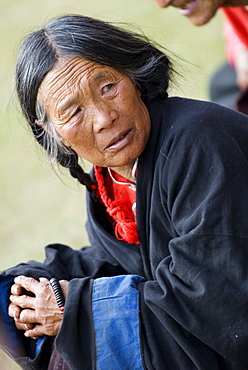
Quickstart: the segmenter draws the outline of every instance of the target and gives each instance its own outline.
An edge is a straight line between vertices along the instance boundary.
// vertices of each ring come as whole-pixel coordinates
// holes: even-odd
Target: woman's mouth
[[[128,144],[132,136],[132,131],[131,129],[127,131],[118,135],[117,137],[113,138],[113,139],[110,143],[104,150],[105,151],[117,151],[120,149],[121,149]]]
[[[188,3],[184,5],[186,6],[180,8],[179,10],[180,14],[187,16],[191,14],[195,9],[197,5],[198,1],[199,0],[194,0],[189,2]]]

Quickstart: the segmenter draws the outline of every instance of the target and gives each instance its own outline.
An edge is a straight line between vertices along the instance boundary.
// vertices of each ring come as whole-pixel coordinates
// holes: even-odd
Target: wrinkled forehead
[[[110,75],[118,79],[125,76],[124,72],[118,71],[111,67],[99,64],[80,57],[62,57],[64,58],[59,58],[51,70],[47,73],[40,86],[37,98],[39,102],[43,102],[48,99],[59,97],[62,91],[66,91],[68,92],[80,83],[81,86],[90,87],[92,86],[103,78]]]
[[[104,68],[104,66],[98,64],[82,58],[76,57],[63,57],[58,60],[50,71],[46,75],[43,80],[40,86],[38,93],[38,99],[43,98],[48,95],[54,95],[55,91],[60,87],[69,88],[74,85],[79,78],[87,81],[97,68],[100,70]]]

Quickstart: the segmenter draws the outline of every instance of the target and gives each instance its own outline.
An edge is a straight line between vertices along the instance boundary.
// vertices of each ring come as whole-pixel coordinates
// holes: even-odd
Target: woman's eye
[[[77,108],[74,112],[72,116],[73,117],[74,117],[79,113],[81,112],[81,108]]]
[[[113,84],[109,84],[105,85],[102,89],[103,93],[105,93],[109,91],[113,86]]]
[[[82,109],[81,108],[77,108],[77,109],[74,110],[76,111],[71,112],[69,119],[70,121],[74,121],[79,119],[82,112]]]

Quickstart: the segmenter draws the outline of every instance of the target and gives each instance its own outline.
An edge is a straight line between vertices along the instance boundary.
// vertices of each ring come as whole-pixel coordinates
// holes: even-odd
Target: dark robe
[[[248,117],[215,104],[179,98],[169,98],[164,102],[155,102],[149,108],[152,126],[151,135],[145,150],[139,158],[137,184],[137,220],[140,242],[140,246],[116,240],[109,226],[103,206],[87,195],[88,213],[87,229],[92,247],[74,250],[62,245],[51,245],[46,248],[46,259],[43,263],[29,262],[3,272],[0,278],[2,327],[0,338],[2,345],[24,369],[47,369],[53,338],[45,338],[37,343],[24,339],[21,333],[17,333],[6,313],[8,289],[14,276],[21,274],[38,278],[42,276],[70,280],[62,326],[54,342],[58,352],[72,370],[104,369],[109,370],[136,370],[140,369],[159,370],[248,370],[248,134]]]

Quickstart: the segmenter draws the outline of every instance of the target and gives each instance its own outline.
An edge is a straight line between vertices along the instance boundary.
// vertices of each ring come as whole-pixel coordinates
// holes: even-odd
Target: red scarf
[[[139,240],[135,216],[135,214],[132,210],[132,207],[135,206],[136,194],[135,190],[131,189],[129,185],[119,184],[112,180],[107,171],[104,171],[102,167],[94,166],[95,176],[97,181],[98,189],[98,194],[102,202],[105,206],[106,210],[112,221],[114,227],[115,235],[118,240],[122,240],[130,243],[139,244]],[[129,182],[121,176],[114,172],[114,178],[118,181],[125,182]]]

